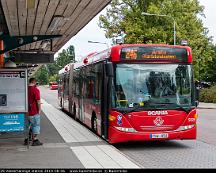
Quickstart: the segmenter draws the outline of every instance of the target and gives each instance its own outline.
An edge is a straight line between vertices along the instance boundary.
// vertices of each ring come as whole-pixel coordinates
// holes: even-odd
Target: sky
[[[199,0],[201,5],[205,6],[204,13],[206,17],[207,18],[200,18],[203,20],[204,26],[205,27],[209,29],[209,36],[213,36],[213,43],[216,44],[216,11],[215,13],[216,1],[214,0]]]
[[[105,36],[105,32],[98,26],[99,21],[99,17],[101,14],[105,14],[105,9],[96,16],[82,29],[72,38],[55,54],[55,58],[56,57],[58,53],[62,51],[62,49],[66,49],[71,45],[73,45],[75,47],[75,51],[76,59],[77,60],[93,52],[99,52],[108,48],[108,46],[110,47],[112,43],[111,39],[107,39]],[[104,44],[88,43],[88,41],[93,41],[97,42],[106,43]]]
[[[103,50],[107,49],[108,46],[111,46],[112,42],[111,40],[106,38],[105,36],[105,32],[98,25],[99,21],[99,17],[101,14],[105,14],[106,10],[104,9],[103,11],[96,16],[78,33],[65,44],[55,55],[56,58],[58,54],[58,53],[62,51],[62,49],[66,49],[71,45],[75,46],[75,50],[76,60],[78,60],[92,52],[99,52]],[[213,36],[213,43],[215,43],[216,45],[216,14],[215,10],[216,4],[216,0],[199,0],[201,5],[205,6],[204,13],[206,17],[200,17],[203,21],[204,27],[205,27],[209,29],[209,36]],[[88,41],[94,41],[104,43],[106,44],[104,44],[88,43]]]

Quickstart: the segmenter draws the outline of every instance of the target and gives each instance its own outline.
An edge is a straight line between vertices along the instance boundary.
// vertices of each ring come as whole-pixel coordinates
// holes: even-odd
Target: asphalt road
[[[216,131],[216,109],[198,109],[199,116],[197,126],[198,124],[198,133],[197,140],[182,140],[184,141],[177,140],[169,141],[147,142],[135,142],[115,144],[114,146],[126,155],[134,160],[145,168],[216,168],[216,137],[215,133]],[[44,87],[40,87],[42,97],[49,103],[58,108],[58,104],[57,91]]]
[[[59,108],[58,101],[58,91],[56,90],[50,90],[48,86],[40,86],[39,88],[41,93],[41,97],[44,99],[50,104],[57,108]]]

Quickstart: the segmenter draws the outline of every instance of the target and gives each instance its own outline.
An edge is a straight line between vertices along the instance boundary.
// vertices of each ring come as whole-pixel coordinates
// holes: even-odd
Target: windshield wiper
[[[176,106],[178,109],[182,110],[187,113],[189,112],[190,108],[187,109],[176,103],[172,103],[168,102],[169,103],[165,102],[163,103],[164,102],[158,103],[153,102],[148,105],[148,106],[157,105],[164,105],[162,106],[172,105]],[[139,105],[138,103],[136,106],[130,109],[127,108],[123,110],[124,109],[118,109],[118,111],[120,111],[124,114],[131,113],[129,112],[134,112],[140,109],[140,108],[144,108],[144,107]],[[157,110],[159,109],[161,109],[157,107],[153,108]],[[152,107],[151,109],[153,109]]]
[[[133,112],[139,109],[140,108],[142,107],[138,104],[136,105],[134,105],[136,106],[131,109],[127,111],[125,111],[125,115],[127,113]]]
[[[133,112],[139,109],[140,108],[144,108],[138,104],[137,104],[132,108],[128,108],[120,109],[122,108],[118,108],[116,109],[124,114],[128,114],[127,113]]]
[[[157,102],[159,103],[155,102],[157,103],[153,102],[151,103],[154,104],[160,104],[165,106],[166,105],[173,105],[182,110],[188,113],[190,109],[191,108],[187,109],[180,105],[176,103],[170,102],[159,102],[161,103]]]

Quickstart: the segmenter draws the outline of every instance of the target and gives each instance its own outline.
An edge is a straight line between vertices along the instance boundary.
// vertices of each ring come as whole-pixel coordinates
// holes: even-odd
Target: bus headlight
[[[114,126],[117,130],[125,132],[138,132],[133,128],[131,128],[119,127]]]
[[[196,125],[190,125],[186,126],[181,126],[176,130],[174,131],[182,131],[190,129],[194,127]]]

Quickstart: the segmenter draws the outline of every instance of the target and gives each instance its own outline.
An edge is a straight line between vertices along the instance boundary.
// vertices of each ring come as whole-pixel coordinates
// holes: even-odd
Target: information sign
[[[19,113],[21,114],[17,113],[19,114],[0,114],[0,132],[19,132],[24,131],[25,127],[25,117],[24,113]]]
[[[0,113],[15,113],[26,112],[28,111],[27,106],[27,73],[26,69],[0,69]]]
[[[160,46],[148,46],[144,47],[140,46],[141,47],[126,47],[121,50],[121,59],[124,60],[133,60],[152,61],[161,61],[180,62],[187,62],[188,60],[188,56],[186,48],[172,48]]]

